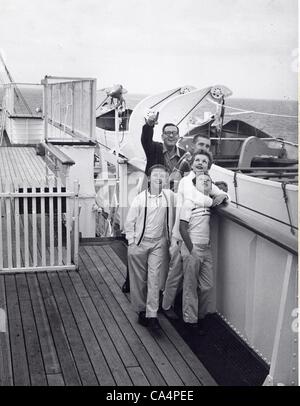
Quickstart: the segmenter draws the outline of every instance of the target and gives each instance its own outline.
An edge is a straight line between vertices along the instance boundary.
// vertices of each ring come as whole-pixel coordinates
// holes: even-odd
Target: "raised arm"
[[[151,152],[153,148],[154,144],[153,139],[154,128],[153,126],[148,124],[149,123],[145,123],[142,129],[141,140],[142,145],[144,149],[146,156],[148,156]]]

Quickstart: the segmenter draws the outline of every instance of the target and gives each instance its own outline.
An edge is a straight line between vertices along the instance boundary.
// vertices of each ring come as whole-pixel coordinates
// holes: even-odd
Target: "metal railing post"
[[[40,81],[43,86],[43,109],[44,127],[44,139],[46,143],[48,140],[48,80],[46,75],[44,79],[45,80]]]

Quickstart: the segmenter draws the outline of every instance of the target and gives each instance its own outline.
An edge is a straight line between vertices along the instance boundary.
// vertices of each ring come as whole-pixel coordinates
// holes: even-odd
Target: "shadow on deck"
[[[103,245],[89,245],[80,247],[80,272],[61,272],[8,275],[0,275],[0,308],[4,309],[7,315],[6,332],[0,332],[0,385],[168,385],[216,385],[214,380],[196,356],[168,320],[161,313],[159,316],[163,331],[160,337],[153,337],[148,330],[137,323],[137,316],[133,311],[128,297],[122,293],[121,289],[127,269],[110,243]]]

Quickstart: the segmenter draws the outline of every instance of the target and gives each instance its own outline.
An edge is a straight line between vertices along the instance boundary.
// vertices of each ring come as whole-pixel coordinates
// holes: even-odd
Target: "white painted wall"
[[[293,385],[298,379],[297,334],[293,326],[296,317],[293,313],[297,307],[297,279],[298,257],[261,236],[225,217],[216,214],[212,216],[211,235],[214,265],[215,283],[211,298],[211,312],[217,311],[226,321],[254,351],[270,365],[270,378],[273,384]],[[241,209],[235,209],[236,213]]]
[[[34,144],[42,142],[44,139],[44,127],[42,119],[18,118],[7,118],[6,125],[6,131],[10,140],[11,144]]]

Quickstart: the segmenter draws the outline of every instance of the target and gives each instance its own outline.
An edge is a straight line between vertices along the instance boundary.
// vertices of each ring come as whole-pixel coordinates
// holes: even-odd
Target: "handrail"
[[[75,164],[75,161],[74,161],[56,147],[54,145],[43,143],[39,144],[46,150],[49,152],[64,165],[70,166]]]
[[[260,236],[278,246],[290,252],[294,255],[298,255],[298,247],[297,238],[292,237],[290,233],[284,233],[282,230],[282,226],[278,226],[275,222],[265,218],[263,222],[255,216],[247,214],[243,209],[230,206],[218,206],[215,211],[218,215],[230,220],[236,223]]]
[[[4,83],[3,86],[22,85],[20,86],[42,86],[41,83],[34,83],[18,82],[6,82],[8,83]]]
[[[64,131],[67,134],[73,137],[74,138],[78,138],[79,140],[84,142],[85,141],[90,139],[87,136],[83,135],[81,135],[79,131],[74,130],[70,129],[67,125],[62,124],[49,118],[48,119],[48,123],[52,125],[54,127]]]
[[[297,171],[297,168],[293,167],[294,168],[290,167],[226,167],[226,170],[233,171],[238,171],[236,172],[243,171],[262,171],[279,172],[283,172],[287,171],[288,172],[292,172]],[[292,164],[295,165],[299,165],[297,164]]]

